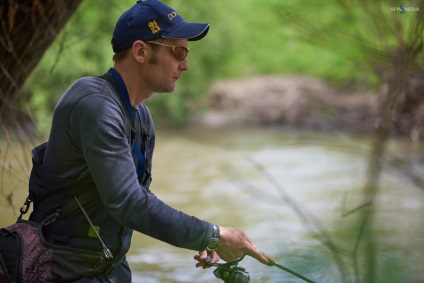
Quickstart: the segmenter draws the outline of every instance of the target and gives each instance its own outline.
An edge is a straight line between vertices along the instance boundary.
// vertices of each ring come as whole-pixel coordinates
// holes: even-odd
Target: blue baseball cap
[[[117,22],[112,39],[112,46],[115,53],[130,47],[137,40],[147,41],[161,38],[182,39],[186,39],[190,41],[194,41],[199,40],[207,34],[209,29],[209,24],[199,23],[188,23],[172,8],[156,0],[147,0],[145,1],[139,1],[122,15]]]

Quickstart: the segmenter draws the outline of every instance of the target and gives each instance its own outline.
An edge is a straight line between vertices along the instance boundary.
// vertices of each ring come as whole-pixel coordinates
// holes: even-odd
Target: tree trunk
[[[26,80],[42,57],[44,53],[54,40],[81,2],[81,0],[32,0],[28,1],[8,0],[0,0],[0,103],[0,124],[4,132],[8,124],[14,128],[20,128],[22,118],[24,113],[22,105],[23,100],[19,97],[20,91]]]

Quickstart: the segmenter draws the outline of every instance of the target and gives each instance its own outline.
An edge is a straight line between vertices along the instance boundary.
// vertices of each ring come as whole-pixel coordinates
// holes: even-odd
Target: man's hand
[[[220,235],[221,245],[216,251],[221,259],[227,262],[236,260],[246,254],[251,256],[259,261],[264,264],[268,264],[269,262],[267,258],[264,254],[257,250],[253,243],[247,235],[241,230],[230,227],[224,227],[220,226]]]
[[[211,267],[213,265],[209,265],[209,266],[205,264],[207,256],[209,255],[210,259],[210,263],[214,263],[218,262],[220,258],[218,254],[214,251],[209,251],[205,250],[199,252],[199,255],[194,256],[194,259],[198,261],[197,265],[196,263],[196,268],[201,267],[204,269],[207,268]]]

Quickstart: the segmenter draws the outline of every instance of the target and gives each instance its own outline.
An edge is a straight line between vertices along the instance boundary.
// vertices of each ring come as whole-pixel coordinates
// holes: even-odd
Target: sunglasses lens
[[[174,51],[175,57],[179,60],[184,60],[186,58],[188,51],[189,50],[185,48],[180,46],[176,46],[178,47],[175,47]]]

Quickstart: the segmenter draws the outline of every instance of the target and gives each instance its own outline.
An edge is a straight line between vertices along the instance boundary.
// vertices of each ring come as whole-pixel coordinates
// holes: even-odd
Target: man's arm
[[[93,95],[81,99],[75,106],[70,119],[71,130],[74,136],[78,138],[77,142],[82,151],[88,167],[98,190],[103,203],[108,211],[120,224],[160,240],[179,247],[195,250],[205,249],[212,232],[212,224],[188,215],[171,207],[150,193],[143,187],[139,185],[130,147],[125,132],[124,113],[121,108],[109,95]]]

